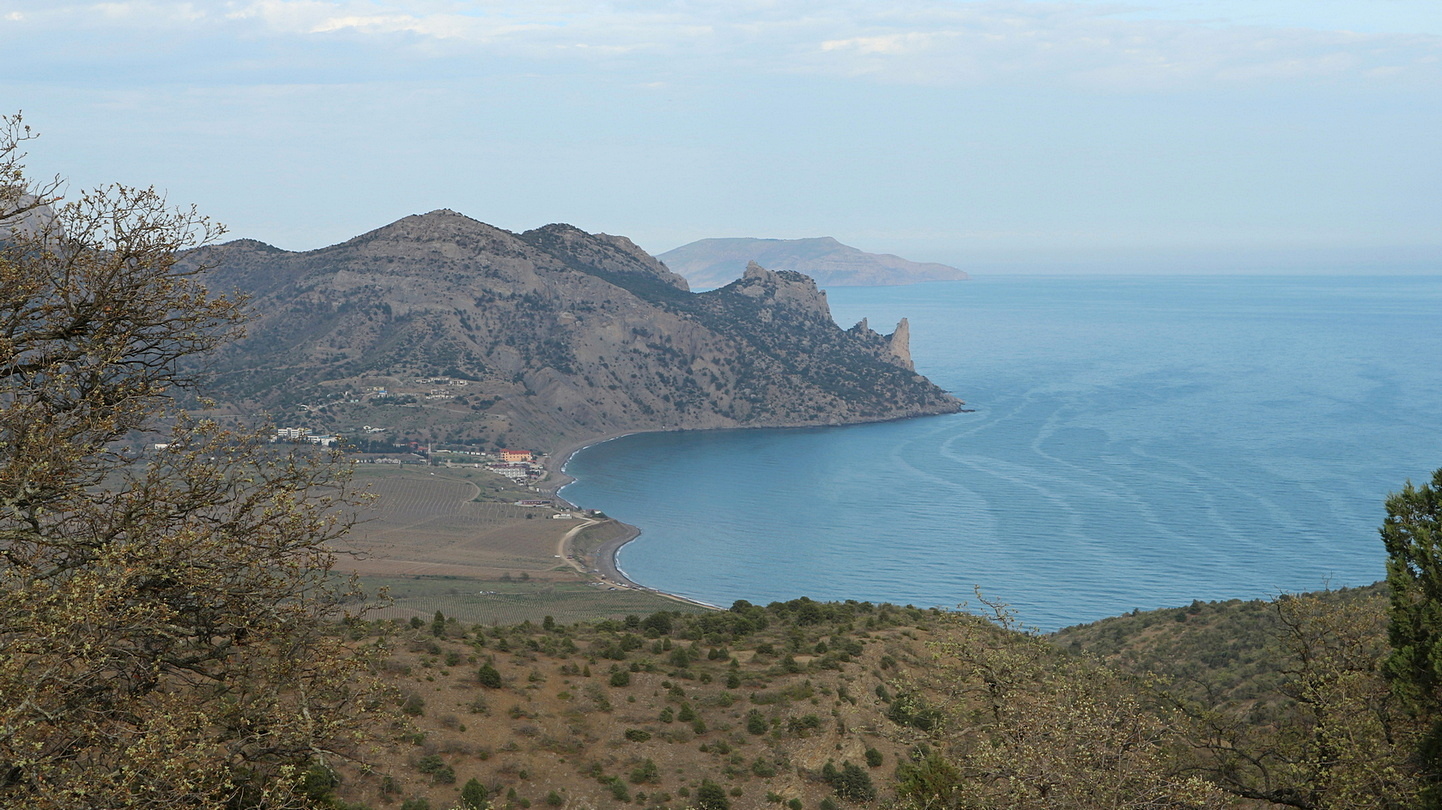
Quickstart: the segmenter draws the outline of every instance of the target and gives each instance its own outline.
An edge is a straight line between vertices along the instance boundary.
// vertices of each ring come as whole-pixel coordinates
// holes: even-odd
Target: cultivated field
[[[519,506],[508,503],[536,494],[483,471],[437,467],[397,467],[361,470],[359,477],[377,500],[361,514],[361,522],[351,533],[350,544],[361,556],[345,562],[345,568],[367,576],[448,576],[492,580],[526,573],[530,578],[575,581],[574,572],[556,556],[559,540],[576,523],[550,519],[554,509]]]
[[[572,622],[672,610],[698,610],[660,595],[601,584],[586,571],[600,544],[627,531],[612,521],[592,525],[577,519],[552,519],[554,508],[514,506],[516,500],[540,497],[533,491],[481,469],[408,465],[358,465],[356,478],[376,497],[350,535],[337,567],[358,574],[367,593],[376,594],[383,588],[390,594],[390,606],[374,616],[381,618],[431,617],[437,610],[471,624],[538,622],[549,614],[559,621]],[[563,537],[578,528],[576,550],[584,556],[576,565],[561,557]]]

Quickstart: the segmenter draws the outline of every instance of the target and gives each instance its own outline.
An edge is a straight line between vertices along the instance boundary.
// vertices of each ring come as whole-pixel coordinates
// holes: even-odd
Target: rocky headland
[[[891,335],[878,334],[864,322],[844,331],[834,323],[823,292],[809,276],[751,265],[732,283],[706,293],[690,293],[688,282],[623,237],[589,233],[561,224],[515,234],[445,210],[406,218],[338,245],[307,252],[288,252],[249,239],[196,251],[187,260],[214,266],[208,282],[216,289],[237,289],[250,296],[254,316],[246,335],[215,362],[211,394],[233,409],[270,412],[278,421],[364,438],[550,449],[598,437],[642,430],[831,425],[957,412],[963,403],[914,371],[905,320]]]

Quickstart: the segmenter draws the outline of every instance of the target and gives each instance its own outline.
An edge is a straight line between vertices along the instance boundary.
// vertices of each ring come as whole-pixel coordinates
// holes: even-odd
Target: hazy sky
[[[230,2],[0,0],[0,111],[19,111],[44,136],[29,149],[34,173],[66,175],[75,189],[110,181],[161,187],[177,203],[194,203],[241,235],[296,250],[332,244],[410,214],[445,207],[514,231],[558,221],[631,237],[653,253],[712,236],[835,237],[854,246],[988,272],[1061,269],[1442,271],[1442,3],[1437,0],[1171,0],[1167,2],[900,0],[886,2],[786,0],[234,0]]]

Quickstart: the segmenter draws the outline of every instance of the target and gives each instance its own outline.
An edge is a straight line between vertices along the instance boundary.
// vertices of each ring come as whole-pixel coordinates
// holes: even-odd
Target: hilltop
[[[787,270],[807,274],[822,286],[875,286],[908,284],[927,281],[962,280],[969,278],[963,270],[937,263],[917,263],[889,254],[872,254],[843,244],[831,237],[799,239],[720,238],[702,239],[660,254],[659,259],[698,288],[721,287],[733,280],[752,261],[777,270]]]
[[[589,233],[557,223],[516,235],[447,210],[412,216],[332,247],[297,254],[247,239],[197,251],[188,260],[214,266],[207,282],[214,289],[238,289],[251,296],[252,319],[246,337],[226,349],[213,366],[212,395],[237,411],[265,410],[319,432],[385,430],[384,439],[553,448],[566,443],[635,430],[830,425],[958,411],[962,402],[913,371],[904,321],[893,335],[881,335],[862,324],[844,331],[833,322],[825,295],[809,277],[752,264],[741,278],[718,290],[692,294],[686,281],[623,237]]]

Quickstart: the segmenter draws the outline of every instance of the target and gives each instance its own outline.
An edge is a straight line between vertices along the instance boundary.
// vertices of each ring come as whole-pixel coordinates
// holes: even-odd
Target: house
[[[533,459],[533,455],[530,451],[503,449],[499,451],[502,462],[508,463],[531,462]]]
[[[527,480],[531,475],[529,467],[519,464],[507,464],[503,463],[487,465],[487,469],[493,472],[508,478],[513,481],[520,482]]]

